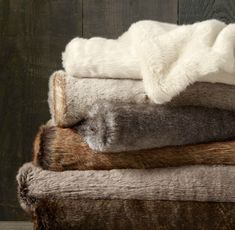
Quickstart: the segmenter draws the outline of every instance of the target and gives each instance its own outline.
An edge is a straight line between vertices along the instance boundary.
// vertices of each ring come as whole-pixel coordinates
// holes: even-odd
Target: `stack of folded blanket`
[[[75,38],[66,47],[63,57],[63,70],[53,73],[49,82],[49,106],[52,119],[40,127],[34,142],[32,163],[27,163],[21,167],[17,176],[19,200],[23,209],[32,214],[36,229],[235,229],[235,183],[235,60],[234,56],[235,44],[235,24],[228,25],[216,20],[209,20],[204,22],[181,26],[153,21],[141,21],[134,24],[118,39],[93,38],[89,39]]]

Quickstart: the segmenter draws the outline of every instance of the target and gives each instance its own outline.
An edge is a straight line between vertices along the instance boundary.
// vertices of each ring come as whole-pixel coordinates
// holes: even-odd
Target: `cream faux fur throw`
[[[56,172],[43,170],[34,166],[30,163],[26,163],[19,171],[17,177],[19,197],[23,208],[27,209],[26,204],[39,198],[44,199],[71,199],[75,198],[80,199],[107,199],[138,200],[170,200],[195,201],[235,202],[235,166],[188,166],[172,168],[151,169],[139,169],[105,170],[72,171]]]
[[[187,86],[197,81],[212,82],[217,82],[235,85],[235,60],[234,56],[235,40],[235,24],[226,24],[217,20],[208,20],[190,25],[177,25],[153,21],[140,21],[131,25],[127,32],[126,32],[117,39],[108,39],[97,37],[89,39],[77,38],[73,39],[66,47],[65,51],[62,56],[64,68],[68,74],[79,77],[125,78],[138,79],[143,79],[145,90],[147,94],[155,103],[160,104],[170,101],[174,97],[186,89]]]
[[[92,104],[98,99],[102,99],[111,101],[115,103],[118,102],[144,104],[153,104],[153,102],[149,99],[145,93],[143,83],[141,80],[136,80],[93,78],[75,78],[67,74],[63,71],[57,71],[50,77],[49,86],[49,96],[48,100],[52,119],[55,124],[62,127],[69,127],[75,124],[84,118],[87,114]],[[189,105],[220,108],[219,109],[231,110],[235,111],[235,86],[218,83],[198,83],[188,86],[186,90],[172,100],[168,105],[175,106],[182,106]]]
[[[86,119],[75,126],[75,127],[90,147],[92,150],[103,152],[116,152],[146,149],[168,146],[176,146],[209,142],[235,139],[235,112],[210,108],[189,106],[181,107],[170,107],[165,105],[161,105],[151,104],[153,105],[126,103],[116,103],[105,101],[97,101],[92,107],[89,112]]]

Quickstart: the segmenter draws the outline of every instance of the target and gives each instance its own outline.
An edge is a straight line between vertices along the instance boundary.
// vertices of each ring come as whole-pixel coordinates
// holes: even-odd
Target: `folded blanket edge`
[[[66,115],[66,97],[65,93],[66,81],[67,76],[65,72],[63,70],[60,70],[56,71],[50,76],[49,83],[48,100],[49,108],[52,119],[53,120],[55,121],[57,125],[62,127],[64,126],[64,122]]]
[[[16,177],[17,185],[17,195],[19,203],[23,210],[24,210],[28,213],[32,213],[35,207],[35,205],[37,201],[35,197],[30,196],[29,192],[29,188],[28,188],[30,180],[32,180],[34,176],[34,170],[32,167],[31,161],[30,162],[24,163],[19,169]]]

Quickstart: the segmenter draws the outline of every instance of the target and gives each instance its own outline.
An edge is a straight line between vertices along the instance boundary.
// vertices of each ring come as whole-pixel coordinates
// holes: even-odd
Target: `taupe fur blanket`
[[[173,107],[157,105],[132,104],[114,103],[103,101],[97,101],[90,110],[86,120],[75,126],[84,139],[93,150],[103,152],[116,152],[146,149],[168,146],[175,146],[200,143],[214,141],[220,141],[224,140],[235,139],[235,112],[209,108],[201,107]]]
[[[21,167],[17,175],[18,191],[22,206],[26,209],[38,198],[43,199],[51,199],[55,200],[64,199],[114,199],[137,200],[156,200],[201,201],[230,202],[235,202],[235,166],[188,166],[172,168],[150,169],[130,169],[108,170],[97,171],[93,170],[83,171],[72,171],[56,172],[44,170],[34,166],[30,162]]]
[[[33,164],[41,167],[44,169],[56,171],[73,170],[108,170],[112,169],[143,168],[150,168],[169,167],[187,165],[204,164],[213,165],[218,164],[231,165],[235,165],[235,141],[219,142],[204,144],[175,147],[156,148],[154,149],[134,151],[114,153],[97,153],[89,148],[89,146],[84,142],[79,134],[72,129],[68,128],[61,128],[53,126],[43,125],[40,128],[34,142],[33,155]]]
[[[229,203],[194,202],[160,201],[134,200],[98,200],[69,198],[65,199],[42,199],[38,196],[35,200],[31,200],[29,211],[33,217],[34,223],[34,229],[39,230],[95,230],[141,230],[145,229],[150,230],[154,230],[158,229],[165,230],[196,230],[203,229],[207,230],[211,229],[216,230],[229,230],[235,228],[235,204]],[[26,192],[25,197],[22,201],[29,199]]]
[[[75,78],[66,74],[64,71],[57,71],[51,76],[49,86],[49,96],[48,100],[50,109],[51,116],[57,126],[68,127],[73,125],[84,118],[88,112],[90,106],[98,99],[110,100],[115,102],[119,101],[125,103],[133,103],[146,104],[153,103],[147,96],[144,90],[143,82],[140,80],[106,79],[102,78],[97,79],[93,78]],[[177,106],[190,105],[212,107],[229,110],[235,110],[235,86],[216,83],[196,83],[188,87],[179,95],[172,100],[168,105]]]

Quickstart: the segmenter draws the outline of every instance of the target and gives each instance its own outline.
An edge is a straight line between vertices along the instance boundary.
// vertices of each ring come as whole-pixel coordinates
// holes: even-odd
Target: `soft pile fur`
[[[156,200],[201,201],[230,202],[235,202],[235,186],[234,182],[235,174],[235,166],[188,166],[172,168],[164,168],[147,170],[143,169],[134,169],[104,170],[72,171],[56,172],[44,170],[34,166],[30,162],[21,167],[18,173],[17,179],[18,185],[18,193],[21,204],[24,209],[31,208],[38,198],[47,200],[71,199],[75,198],[80,199],[114,199],[137,200]]]
[[[229,203],[194,202],[160,201],[134,200],[107,200],[97,199],[99,200],[69,198],[65,199],[42,199],[38,197],[36,203],[31,210],[34,221],[34,229],[41,230],[86,230],[90,229],[101,230],[144,230],[142,229],[154,230],[158,229],[165,230],[176,230],[201,229],[226,230],[235,228],[235,219],[233,218],[235,214],[235,204]]]
[[[155,148],[155,149],[135,151],[115,153],[97,153],[90,149],[88,145],[82,141],[80,135],[70,128],[61,128],[45,125],[40,127],[39,131],[34,141],[33,164],[47,170],[57,171],[72,170],[99,170],[122,169],[132,168],[136,169],[141,168],[145,169],[150,168],[169,167],[186,165],[203,164],[214,165],[218,164],[231,165],[235,165],[235,141],[211,143],[205,144],[176,147]]]
[[[119,101],[127,102],[144,103],[149,103],[149,99],[147,97],[144,92],[142,83],[141,81],[112,79],[85,79],[87,78],[79,79],[74,78],[61,71],[57,71],[51,76],[49,84],[49,97],[48,99],[51,116],[54,121],[58,126],[67,127],[71,126],[75,124],[86,116],[89,109],[92,104],[98,99],[105,99],[116,102]]]
[[[129,30],[117,39],[93,38],[89,39],[77,38],[73,39],[66,47],[63,57],[63,66],[68,74],[79,77],[91,77],[122,78],[143,79],[146,94],[157,104],[161,104],[169,101],[181,92],[185,90],[187,86],[198,81],[217,82],[235,85],[235,59],[234,55],[235,43],[235,24],[227,25],[219,20],[208,20],[190,25],[177,25],[152,21],[140,21],[130,26]]]
[[[113,103],[105,101],[98,101],[92,107],[86,120],[75,127],[86,141],[91,149],[102,152],[115,152],[137,150],[168,146],[176,146],[190,144],[194,144],[212,141],[219,141],[233,139],[235,138],[235,113],[230,111],[212,109],[201,107],[174,107],[154,105],[133,104]]]
[[[49,86],[49,96],[48,100],[50,109],[51,116],[55,124],[62,127],[69,127],[75,124],[84,118],[87,114],[91,105],[98,99],[108,100],[116,102],[146,104],[154,103],[145,95],[144,88],[142,80],[105,79],[101,78],[97,79],[93,78],[75,78],[62,71],[58,71],[51,75]],[[211,107],[235,111],[235,86],[216,83],[215,84],[209,83],[195,83],[187,88],[186,90],[172,100],[168,105],[177,106],[182,106],[189,105]]]

